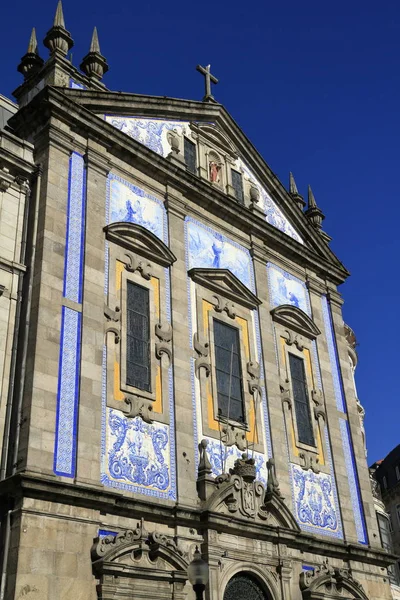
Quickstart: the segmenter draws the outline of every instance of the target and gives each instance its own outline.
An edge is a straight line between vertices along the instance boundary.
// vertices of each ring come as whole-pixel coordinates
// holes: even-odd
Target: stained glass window
[[[309,445],[314,445],[314,437],[310,409],[308,394],[306,375],[305,376],[304,360],[301,358],[289,353],[289,361],[293,395],[298,434],[299,441]]]
[[[223,600],[268,600],[268,597],[256,579],[249,574],[239,573],[233,577],[228,583],[225,589]]]
[[[236,421],[243,422],[244,417],[240,348],[239,332],[237,328],[228,325],[217,320],[214,320],[214,336],[216,371],[216,377],[218,401],[218,408],[221,415]]]
[[[184,138],[184,158],[187,169],[192,173],[196,174],[196,168],[197,164],[196,157],[196,145],[185,137]]]
[[[235,196],[238,201],[240,204],[244,204],[243,184],[242,177],[241,173],[237,171],[232,169],[231,171],[232,181],[232,185],[235,191]]]
[[[146,391],[150,391],[150,345],[149,300],[149,290],[132,282],[127,281],[127,345],[126,376],[127,384]]]

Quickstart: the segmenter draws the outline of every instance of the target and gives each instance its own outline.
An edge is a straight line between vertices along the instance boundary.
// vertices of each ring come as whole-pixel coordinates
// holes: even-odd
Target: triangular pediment
[[[104,228],[105,233],[108,240],[132,252],[136,253],[165,267],[172,265],[176,260],[175,256],[169,248],[157,236],[141,225],[129,222],[117,222],[109,225]]]
[[[292,255],[296,251],[303,261],[305,256],[309,256],[310,263],[321,271],[328,270],[333,276],[335,282],[339,283],[347,277],[348,273],[326,243],[326,238],[315,229],[284,186],[279,181],[267,164],[223,106],[215,102],[206,102],[132,94],[118,92],[52,88],[52,93],[64,96],[83,107],[86,113],[81,115],[87,126],[89,111],[98,121],[97,129],[102,121],[103,133],[113,139],[113,129],[139,142],[166,160],[171,154],[171,131],[181,137],[181,147],[183,136],[195,141],[197,131],[221,149],[221,160],[228,158],[230,167],[241,172],[245,180],[259,191],[258,212],[260,216],[264,213],[265,220],[277,234],[276,241],[280,244],[287,245]],[[203,173],[196,177],[196,185],[201,187],[207,180],[207,175]],[[224,187],[219,190],[229,195],[226,181]],[[325,262],[326,267],[321,267],[321,260]],[[119,133],[114,134],[117,142]],[[186,174],[192,178],[197,175]]]
[[[187,271],[192,280],[221,296],[251,309],[255,309],[262,301],[254,294],[228,269],[218,269],[194,268]]]
[[[285,304],[277,307],[271,310],[271,314],[274,321],[278,322],[292,330],[310,339],[314,340],[321,333],[319,329],[308,315],[298,307],[291,305]]]

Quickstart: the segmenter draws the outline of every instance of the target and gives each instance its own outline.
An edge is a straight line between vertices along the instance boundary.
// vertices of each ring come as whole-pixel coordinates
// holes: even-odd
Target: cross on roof
[[[197,64],[196,70],[205,76],[205,95],[202,101],[214,100],[214,97],[211,92],[211,82],[217,85],[218,79],[210,73],[210,64],[205,67]]]

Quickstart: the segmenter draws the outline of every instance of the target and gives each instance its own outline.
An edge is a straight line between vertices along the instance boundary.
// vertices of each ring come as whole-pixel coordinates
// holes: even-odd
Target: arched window
[[[270,600],[270,595],[266,593],[266,592],[257,579],[250,574],[241,572],[230,579],[225,589],[223,600]]]

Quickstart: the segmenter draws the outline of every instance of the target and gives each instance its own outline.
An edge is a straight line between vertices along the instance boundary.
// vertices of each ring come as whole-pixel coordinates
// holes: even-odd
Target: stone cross
[[[218,79],[210,73],[210,64],[205,67],[197,64],[196,70],[205,76],[205,95],[202,101],[213,100],[214,98],[211,92],[211,82],[217,85]]]

